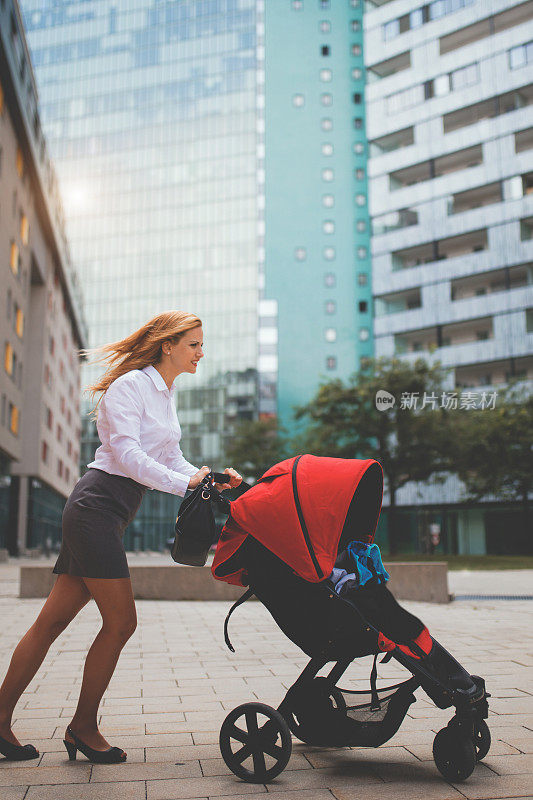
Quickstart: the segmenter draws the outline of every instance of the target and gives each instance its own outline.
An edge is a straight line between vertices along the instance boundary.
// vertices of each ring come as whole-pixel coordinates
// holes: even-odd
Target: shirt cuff
[[[181,496],[185,496],[189,483],[191,476],[187,476],[183,474],[176,472],[172,472],[172,493],[177,494]]]

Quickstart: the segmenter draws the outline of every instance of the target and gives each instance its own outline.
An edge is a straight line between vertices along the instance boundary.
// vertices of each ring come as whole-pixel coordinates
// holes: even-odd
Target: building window
[[[354,93],[353,96],[353,100],[354,104],[360,104],[361,102],[361,97],[362,97],[360,93]]]
[[[321,10],[325,10],[329,9],[331,4],[329,0],[319,0],[319,7]]]
[[[2,87],[0,83],[0,116],[3,112],[4,108],[4,93]]]
[[[328,370],[332,370],[336,369],[337,365],[337,361],[336,357],[332,356],[328,356],[326,359],[326,367]]]
[[[5,342],[5,351],[4,364],[5,370],[11,377],[13,374],[14,358],[14,354],[12,346],[9,342]]]
[[[46,410],[46,423],[49,430],[52,430],[53,426],[53,415],[52,411],[48,408]]]
[[[360,80],[362,77],[362,69],[358,67],[352,69],[351,74],[353,80]]]
[[[331,119],[329,118],[323,118],[321,121],[321,126],[322,130],[327,131],[329,131],[333,129],[333,123]]]
[[[361,26],[360,21],[356,20],[352,20],[350,25],[352,32],[358,32],[361,30]]]
[[[364,327],[359,329],[359,340],[362,341],[366,341],[369,339],[370,333],[368,328]]]
[[[358,259],[366,259],[367,255],[367,248],[365,247],[361,246],[357,248],[357,255]]]
[[[330,46],[328,45],[324,45],[322,46],[321,47],[321,55],[324,56],[330,56]]]
[[[17,308],[16,312],[15,325],[15,329],[18,337],[21,338],[23,337],[24,327],[24,314],[21,308]]]
[[[292,7],[293,9],[298,11],[303,9],[303,0],[292,0]]]
[[[533,41],[527,43],[510,49],[509,52],[509,65],[512,70],[520,68],[530,63],[533,63]]]
[[[332,71],[329,69],[322,69],[319,73],[319,77],[322,82],[330,82],[332,79]]]
[[[305,103],[305,99],[303,94],[295,94],[292,99],[292,103],[294,107],[303,107]]]
[[[58,475],[61,479],[63,476],[63,463],[61,459],[58,459],[57,472]]]
[[[4,426],[6,425],[6,417],[7,399],[5,394],[2,395],[1,406],[1,425]]]
[[[48,458],[48,445],[46,441],[42,441],[41,454],[42,461],[47,464]]]
[[[10,266],[12,271],[14,275],[18,275],[19,271],[19,250],[18,245],[14,242],[12,242],[10,252]]]
[[[363,154],[365,150],[365,146],[363,142],[355,142],[353,148],[354,152],[357,154]]]
[[[336,278],[335,273],[331,272],[329,272],[325,274],[324,279],[324,283],[327,288],[331,288],[336,286]]]
[[[24,173],[24,161],[21,149],[17,146],[16,157],[16,169],[18,174],[21,179]]]
[[[55,350],[55,341],[54,337],[50,336],[49,339],[49,352],[53,357]]]
[[[319,27],[321,32],[324,33],[329,33],[331,30],[331,25],[330,21],[326,20],[322,20],[320,23]]]
[[[366,220],[362,219],[358,219],[356,223],[356,228],[358,232],[365,232],[367,228]]]
[[[354,56],[360,56],[362,51],[361,46],[360,44],[353,44],[351,47],[351,55]]]
[[[330,261],[335,259],[336,253],[336,252],[334,247],[327,247],[323,249],[323,255],[324,259]]]
[[[362,129],[363,125],[363,121],[362,118],[354,118],[353,120],[353,124],[355,129]]]
[[[10,429],[12,433],[16,436],[18,436],[19,428],[19,411],[18,407],[10,403]]]
[[[294,254],[296,260],[299,261],[304,261],[306,258],[306,249],[302,247],[299,247],[295,249]]]
[[[353,8],[359,8],[360,6],[360,0],[350,0],[350,6]]]
[[[384,24],[382,29],[383,31],[383,37],[386,42],[394,38],[400,34],[400,28],[399,19],[394,19]]]
[[[331,106],[333,102],[333,96],[329,93],[322,93],[320,97],[321,104],[324,106]]]
[[[361,286],[367,286],[368,282],[368,274],[363,272],[359,272],[358,275],[358,285]]]
[[[366,313],[368,309],[368,305],[367,301],[359,301],[359,305],[358,303],[360,313]]]
[[[333,169],[329,168],[326,168],[322,170],[321,175],[323,181],[330,182],[334,180],[334,173]]]
[[[333,154],[334,150],[333,145],[330,143],[323,143],[321,149],[322,154],[325,156],[330,156]]]
[[[357,168],[355,171],[355,176],[357,180],[364,180],[365,177],[365,173],[363,168]]]
[[[334,221],[330,220],[325,220],[322,225],[322,227],[323,233],[328,234],[333,234],[335,230],[335,225]]]
[[[336,341],[337,337],[337,332],[335,328],[326,328],[324,332],[325,340],[330,343],[332,343]]]
[[[21,219],[21,223],[20,232],[21,240],[23,245],[27,245],[29,240],[29,222],[27,216],[24,214],[22,214]]]
[[[323,195],[322,202],[322,203],[324,207],[330,208],[334,206],[334,196],[330,194]]]
[[[366,202],[366,196],[363,194],[357,194],[355,199],[358,206],[364,206]]]
[[[57,430],[57,440],[58,442],[62,442],[63,433],[62,428],[58,423]]]
[[[331,300],[329,300],[325,302],[325,313],[328,314],[332,314],[336,313],[336,305],[335,301]]]

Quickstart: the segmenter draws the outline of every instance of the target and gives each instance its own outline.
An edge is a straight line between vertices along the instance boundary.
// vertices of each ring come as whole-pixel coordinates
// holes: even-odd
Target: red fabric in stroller
[[[287,564],[304,580],[315,583],[329,576],[332,570],[341,544],[355,539],[369,544],[373,541],[381,509],[383,490],[383,475],[381,465],[373,459],[344,459],[303,455],[280,462],[267,471],[251,489],[231,504],[231,513],[219,540],[212,567],[214,577],[232,584],[246,586],[248,581],[242,569],[231,572],[228,562],[249,534]]]

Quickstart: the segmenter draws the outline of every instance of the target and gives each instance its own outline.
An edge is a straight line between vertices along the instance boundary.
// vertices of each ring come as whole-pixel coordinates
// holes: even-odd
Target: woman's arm
[[[153,459],[140,446],[140,427],[144,406],[144,401],[139,388],[134,381],[117,379],[107,390],[105,396],[105,404],[109,429],[109,443],[114,457],[127,475],[136,481],[153,489],[183,496],[188,488],[190,479],[197,471],[190,463],[186,471],[171,469]]]

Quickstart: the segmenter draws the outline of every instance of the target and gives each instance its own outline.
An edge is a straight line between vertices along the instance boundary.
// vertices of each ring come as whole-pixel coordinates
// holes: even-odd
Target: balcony
[[[369,83],[377,81],[390,76],[410,67],[411,63],[410,51],[407,51],[393,57],[373,65],[366,70],[369,77]]]
[[[443,130],[445,134],[473,124],[483,120],[493,118],[533,104],[533,83],[519,89],[511,91],[501,95],[497,95],[475,104],[461,108],[443,115]]]
[[[439,41],[441,55],[470,44],[493,34],[515,26],[533,18],[533,0],[522,3],[493,16],[482,20],[441,37]]]
[[[436,261],[448,259],[486,250],[488,246],[487,229],[483,229],[467,233],[392,252],[392,266],[394,270],[410,268]]]
[[[439,326],[435,326],[406,333],[396,334],[394,338],[396,354],[407,354],[421,352],[432,353],[439,348],[468,344],[492,339],[494,335],[492,317],[486,317],[467,321]]]
[[[533,264],[530,263],[492,271],[451,281],[451,298],[453,302],[524,287],[533,284]]]
[[[387,233],[391,231],[398,230],[418,224],[418,213],[415,209],[405,208],[372,218],[372,232],[374,236]]]
[[[461,366],[455,368],[455,384],[457,388],[473,388],[494,386],[505,383],[512,379],[526,380],[533,381],[533,356],[527,356],[519,358],[498,360]]]
[[[390,173],[389,178],[391,191],[422,182],[445,175],[479,165],[483,163],[482,145],[471,147],[401,169]]]
[[[370,141],[370,156],[374,157],[406,147],[411,146],[414,142],[414,128],[410,127],[375,139]]]
[[[420,288],[415,288],[407,291],[392,293],[375,298],[375,313],[376,317],[422,308],[421,293]]]
[[[452,195],[448,202],[448,215],[452,215],[503,201],[502,183],[499,181],[494,183],[478,187]]]

